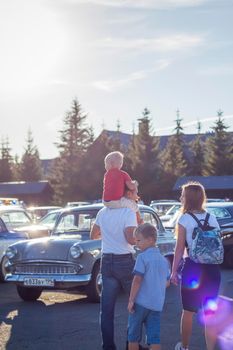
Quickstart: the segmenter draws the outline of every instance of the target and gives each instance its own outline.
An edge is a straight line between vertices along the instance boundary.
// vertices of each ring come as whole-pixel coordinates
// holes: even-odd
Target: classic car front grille
[[[77,272],[74,266],[70,265],[53,265],[49,264],[45,265],[46,264],[40,265],[41,264],[31,265],[33,264],[28,265],[24,264],[26,265],[17,265],[15,268],[15,273],[18,274],[66,274],[76,274]]]

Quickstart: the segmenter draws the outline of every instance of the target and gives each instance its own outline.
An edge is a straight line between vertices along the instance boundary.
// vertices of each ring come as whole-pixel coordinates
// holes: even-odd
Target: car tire
[[[98,303],[100,302],[101,286],[102,288],[100,269],[100,264],[98,261],[94,266],[94,267],[92,271],[92,276],[91,280],[87,286],[86,287],[86,294],[89,301],[94,303]]]
[[[3,257],[0,264],[0,282],[5,282],[5,277],[7,273],[6,266],[5,268],[7,261],[8,263],[8,258],[5,256],[3,256]]]
[[[225,252],[224,261],[224,267],[231,268],[233,268],[233,247],[230,247],[232,248],[226,250]]]
[[[29,287],[17,286],[17,290],[19,297],[25,301],[36,301],[40,296],[42,292],[42,290],[41,288]]]

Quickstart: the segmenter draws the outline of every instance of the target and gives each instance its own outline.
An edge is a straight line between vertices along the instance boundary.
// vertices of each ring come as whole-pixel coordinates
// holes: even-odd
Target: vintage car
[[[51,211],[62,208],[59,206],[31,206],[33,207],[28,207],[27,210],[31,217],[33,221],[34,222],[36,223],[47,214]]]
[[[159,216],[166,215],[167,211],[175,205],[180,205],[180,202],[179,202],[175,200],[155,200],[151,201],[150,205],[155,211]]]
[[[8,230],[13,230],[16,228],[32,224],[32,220],[30,216],[25,209],[20,206],[16,205],[1,205],[0,208],[0,217],[4,222],[7,227]]]
[[[13,244],[14,243],[28,238],[28,236],[26,232],[17,232],[13,230],[9,230],[2,219],[0,217],[0,281],[3,282],[5,278],[6,272],[5,266],[7,262],[7,259],[5,255],[5,252],[9,245]]]
[[[11,245],[6,251],[6,255],[8,259],[6,281],[16,284],[17,290],[20,297],[26,301],[33,301],[39,298],[44,289],[59,289],[64,290],[75,289],[84,292],[92,302],[98,302],[100,297],[101,285],[100,265],[101,249],[101,240],[89,240],[90,230],[94,222],[98,211],[103,207],[101,203],[89,205],[68,208],[64,208],[60,213],[50,237],[34,239],[29,241]],[[165,230],[158,216],[153,209],[148,206],[140,205],[140,212],[144,222],[149,222],[156,226],[158,231],[158,245],[161,251],[167,258],[170,265],[173,258],[175,242],[174,235],[170,232]]]
[[[57,209],[55,210],[49,211],[49,212],[35,223],[17,228],[15,229],[18,231],[23,231],[28,233],[29,238],[36,238],[50,236],[51,232],[55,225],[55,223],[61,211],[61,209]]]

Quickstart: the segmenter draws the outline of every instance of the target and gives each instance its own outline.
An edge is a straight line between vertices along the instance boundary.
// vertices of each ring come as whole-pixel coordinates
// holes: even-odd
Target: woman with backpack
[[[179,283],[178,269],[183,257],[184,261],[181,277],[181,296],[183,309],[181,319],[180,329],[181,335],[181,341],[175,346],[175,350],[188,350],[192,331],[193,315],[200,310],[203,312],[203,317],[205,325],[205,337],[208,350],[214,350],[217,337],[213,330],[207,324],[207,320],[213,315],[221,278],[219,265],[223,259],[223,250],[218,223],[215,216],[206,212],[205,209],[206,196],[204,187],[200,183],[194,182],[190,182],[182,186],[181,203],[182,203],[181,214],[177,221],[176,227],[177,239],[171,277],[171,282],[176,285]]]

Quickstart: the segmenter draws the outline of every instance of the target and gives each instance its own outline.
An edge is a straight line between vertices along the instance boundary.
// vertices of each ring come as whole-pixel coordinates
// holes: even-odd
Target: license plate
[[[24,278],[24,285],[27,286],[44,286],[53,287],[54,285],[54,280],[49,278]]]

